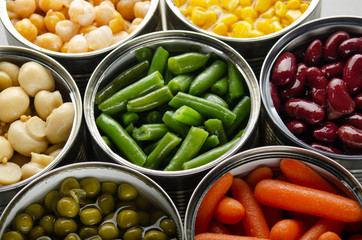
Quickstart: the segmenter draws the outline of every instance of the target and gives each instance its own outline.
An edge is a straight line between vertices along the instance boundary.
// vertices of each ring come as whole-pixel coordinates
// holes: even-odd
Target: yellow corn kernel
[[[251,31],[250,36],[251,37],[260,37],[266,35],[264,33],[259,31],[259,30],[254,29],[254,30]]]
[[[284,3],[280,1],[279,1],[274,4],[276,16],[277,14],[280,17],[285,17],[286,14],[288,9],[287,10],[287,5]]]
[[[109,22],[109,24],[108,24],[114,34],[119,32],[123,30],[124,30],[124,20],[122,16],[118,11],[114,11],[113,13],[113,17]]]
[[[271,0],[256,0],[255,5],[255,7],[254,7],[256,11],[260,12],[264,12],[270,8],[271,4]]]
[[[253,2],[253,0],[239,0],[239,4],[242,6],[251,6]]]
[[[192,6],[197,7],[207,8],[208,7],[207,2],[206,0],[191,0],[188,2],[188,6]]]
[[[235,10],[232,12],[230,13],[232,13],[238,17],[240,19],[241,19],[242,11],[242,7],[241,6],[237,6]]]
[[[246,7],[242,9],[241,18],[245,20],[247,18],[252,18],[254,19],[258,17],[258,13],[256,12],[254,8],[250,7]]]
[[[36,38],[38,33],[36,26],[27,18],[25,18],[21,20],[17,22],[16,22],[15,26],[14,26],[17,31],[25,38],[29,41],[33,42]]]
[[[214,6],[212,5],[221,6],[221,4],[219,0],[207,0],[207,7]]]
[[[289,9],[287,12],[286,17],[288,21],[292,23],[293,22],[299,18],[302,14],[303,13],[299,10],[295,10]]]
[[[227,24],[225,25],[230,26],[238,21],[238,17],[233,14],[227,14],[222,18],[221,22]]]
[[[210,10],[206,10],[205,14],[206,12],[205,25],[204,24],[203,29],[207,30],[208,29],[217,22],[218,18],[216,13],[215,12]]]
[[[260,21],[257,24],[256,29],[264,33],[265,34],[269,34],[273,33],[273,28],[271,22],[270,23],[269,19],[264,19]]]
[[[252,25],[253,27],[255,20],[249,17],[243,20],[244,21],[245,21]]]
[[[220,23],[216,24],[213,28],[213,32],[216,34],[224,36],[227,36],[228,32],[228,28],[226,24],[223,23]]]
[[[278,21],[276,22],[280,22],[280,18],[277,16],[275,15],[269,19],[271,22]]]
[[[185,5],[187,1],[188,0],[179,0],[181,6]]]
[[[180,8],[180,12],[186,17],[191,15],[193,8],[194,7],[188,7],[186,8]]]
[[[250,37],[250,36],[252,29],[252,25],[249,23],[245,21],[238,21],[238,22],[232,25],[232,31],[231,35],[232,37],[241,38],[246,38]]]
[[[194,9],[194,10],[191,15],[191,22],[196,25],[200,27],[202,27],[205,23],[206,17],[206,13],[203,11],[199,11],[201,10]]]
[[[261,13],[261,17],[265,18],[269,18],[269,19],[273,17],[275,14],[275,9],[273,5],[272,7],[271,7],[266,11],[262,14]]]
[[[283,27],[284,28],[290,25],[291,23],[288,19],[284,18],[282,18],[281,23],[281,24]]]
[[[44,21],[45,25],[49,32],[55,33],[55,26],[59,21],[64,20],[66,19],[64,15],[60,12],[59,11],[55,11],[49,10],[44,18]]]
[[[309,4],[305,3],[301,3],[300,5],[300,9],[303,14],[308,8],[309,6]]]
[[[207,9],[216,13],[218,17],[223,15],[223,11],[221,7],[216,5],[213,5],[211,6]]]
[[[90,26],[84,26],[79,29],[79,33],[84,35],[96,29],[97,29],[97,27],[93,25],[88,25]]]
[[[234,11],[234,9],[238,6],[239,2],[239,0],[221,0],[221,6],[230,12]]]
[[[173,0],[173,1],[177,8],[178,7],[179,8],[181,6],[183,5],[181,5],[179,0]]]
[[[283,28],[279,21],[273,21],[271,22],[274,33],[275,32],[282,30]]]
[[[287,8],[290,9],[299,9],[300,7],[300,0],[288,0],[287,4]]]

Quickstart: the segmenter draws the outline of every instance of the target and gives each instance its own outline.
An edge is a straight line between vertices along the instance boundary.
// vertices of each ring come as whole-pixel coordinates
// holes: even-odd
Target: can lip
[[[258,37],[250,38],[241,38],[227,37],[219,35],[213,33],[203,29],[193,24],[181,13],[179,9],[175,4],[173,0],[165,0],[166,3],[176,16],[180,20],[184,23],[189,27],[196,31],[215,37],[221,40],[236,43],[252,44],[253,43],[267,41],[272,39],[276,39],[280,37],[302,23],[307,17],[313,13],[320,3],[321,5],[321,0],[311,0],[310,5],[300,18],[299,18],[294,22],[288,26],[277,32],[270,34]]]
[[[350,155],[330,153],[311,147],[310,145],[300,141],[296,136],[289,131],[273,106],[271,97],[269,93],[270,91],[269,81],[271,72],[271,69],[280,53],[289,49],[292,44],[299,45],[306,39],[316,36],[328,34],[327,30],[323,31],[321,30],[330,28],[335,30],[340,29],[346,30],[349,27],[357,30],[362,34],[362,16],[342,15],[337,16],[330,16],[312,20],[305,23],[297,27],[280,38],[269,51],[264,60],[260,73],[259,80],[259,84],[263,110],[265,110],[267,114],[288,139],[302,147],[327,155],[329,157],[340,160],[352,160],[356,161],[360,160],[362,155]]]
[[[36,61],[47,67],[51,71],[58,76],[59,81],[67,90],[72,103],[75,109],[75,114],[72,129],[70,133],[69,137],[64,146],[62,150],[54,160],[38,173],[28,178],[13,184],[2,186],[0,188],[0,192],[4,192],[13,190],[23,186],[42,175],[46,172],[55,167],[64,157],[67,153],[67,150],[71,148],[75,144],[75,140],[81,131],[83,112],[82,100],[80,92],[73,78],[70,74],[64,67],[51,57],[35,50],[23,47],[17,46],[0,46],[0,53],[5,53],[5,58],[8,59],[12,57],[19,59],[23,58],[27,61]]]
[[[253,130],[259,117],[261,103],[258,84],[255,75],[246,61],[238,52],[225,43],[215,38],[201,33],[184,30],[168,30],[150,33],[140,36],[122,44],[115,49],[105,58],[99,63],[89,80],[84,97],[84,114],[87,125],[93,138],[107,154],[111,158],[122,164],[130,165],[134,168],[149,175],[159,177],[167,177],[184,176],[204,171],[215,165],[221,158],[221,157],[208,164],[193,169],[178,171],[163,171],[144,168],[131,163],[112,151],[101,139],[99,132],[95,124],[94,109],[94,101],[95,95],[100,86],[101,82],[105,79],[104,73],[112,62],[120,56],[124,55],[141,46],[160,44],[170,41],[175,41],[179,42],[184,41],[189,43],[202,44],[211,49],[215,49],[221,53],[229,52],[228,58],[237,63],[239,69],[248,81],[247,83],[252,99],[251,117],[243,135],[237,144],[227,152],[235,152],[240,144],[245,142]],[[206,46],[206,42],[211,44]],[[217,50],[215,46],[219,47]]]
[[[89,52],[83,53],[65,53],[53,51],[46,49],[40,47],[24,38],[14,27],[9,18],[7,13],[6,6],[6,1],[0,1],[0,21],[3,25],[7,32],[9,34],[26,46],[30,48],[41,52],[53,57],[58,58],[62,58],[71,60],[75,58],[81,58],[83,59],[92,58],[95,56],[109,53],[112,50],[116,47],[122,42],[126,41],[133,38],[139,34],[145,27],[145,26],[149,21],[158,9],[159,7],[160,0],[150,0],[151,2],[149,10],[146,15],[144,19],[134,31],[130,34],[125,39],[118,43],[116,43],[105,48]]]

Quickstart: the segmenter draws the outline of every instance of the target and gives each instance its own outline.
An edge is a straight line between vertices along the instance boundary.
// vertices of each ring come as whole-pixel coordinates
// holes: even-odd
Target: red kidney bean
[[[315,148],[320,150],[336,154],[342,154],[342,151],[337,148],[329,146],[324,145],[319,143],[311,143],[310,145]]]
[[[354,95],[360,92],[362,88],[362,54],[356,54],[349,58],[344,68],[343,75],[343,79],[347,84],[348,90],[351,95]]]
[[[331,144],[336,142],[338,138],[337,135],[338,125],[330,121],[326,121],[321,124],[321,126],[313,130],[313,137],[320,142],[324,143]]]
[[[299,136],[307,132],[308,126],[308,125],[301,121],[296,120],[292,120],[286,123],[286,127],[288,128],[291,133],[297,136]]]
[[[292,81],[292,82],[285,86],[285,88],[281,89],[280,92],[280,97],[285,100],[293,97],[297,97],[302,95],[305,91],[307,81],[306,80],[306,74],[307,66],[303,63],[301,63],[297,65],[297,67],[295,76]]]
[[[317,66],[320,61],[323,55],[323,44],[321,40],[317,39],[313,41],[312,41],[308,47],[305,53],[304,59],[304,63],[308,66]]]
[[[327,64],[321,67],[320,69],[325,77],[328,79],[337,78],[342,78],[343,74],[344,65],[345,65],[343,61],[338,61],[340,62],[335,62]]]
[[[356,105],[356,109],[361,110],[362,110],[362,93],[359,94],[354,97],[354,100]]]
[[[352,126],[348,125],[344,125],[340,127],[339,128],[337,132],[339,140],[348,147],[355,148],[362,148],[362,130],[360,130]]]
[[[348,116],[343,119],[343,123],[347,125],[351,125],[361,130],[362,130],[362,114],[358,113],[354,113],[354,114]]]
[[[307,100],[296,98],[287,101],[284,106],[286,113],[291,117],[297,120],[300,120],[308,124],[318,124],[322,122],[325,116],[325,112],[323,108],[319,105],[313,102]]]
[[[277,87],[271,82],[270,83],[270,91],[273,104],[277,112],[280,112],[281,106],[281,102],[279,96]]]
[[[326,89],[328,82],[328,81],[324,76],[322,72],[319,68],[315,67],[311,67],[306,70],[306,77],[309,87],[311,91],[313,101],[323,107],[327,106],[327,96]]]
[[[345,145],[343,145],[343,149],[345,154],[354,155],[362,155],[362,148],[352,148]]]
[[[338,51],[339,45],[344,41],[350,38],[349,34],[347,32],[343,31],[338,31],[330,36],[326,41],[324,45],[324,60],[328,62],[336,61],[341,58],[340,57]]]
[[[338,50],[340,56],[345,59],[348,58],[354,54],[358,53],[362,53],[362,37],[353,37],[355,38],[350,38],[344,41],[339,45]]]
[[[348,92],[346,83],[342,80],[337,78],[333,78],[328,84],[327,101],[327,118],[330,120],[336,119],[344,115],[352,113],[355,109],[356,106],[354,101],[351,97]]]
[[[285,52],[280,55],[277,59],[274,66],[272,71],[272,75],[271,79],[274,84],[280,86],[286,85],[287,84],[291,82],[295,74],[296,70],[296,60],[295,55],[289,52]]]

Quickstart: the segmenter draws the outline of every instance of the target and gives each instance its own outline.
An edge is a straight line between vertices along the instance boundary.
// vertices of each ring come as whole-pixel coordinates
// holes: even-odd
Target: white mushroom
[[[40,64],[35,62],[27,62],[20,67],[18,78],[19,83],[22,88],[32,97],[33,97],[37,94],[36,93],[42,90],[46,90],[53,91],[55,88],[55,82],[50,70],[44,67]]]
[[[19,66],[16,65],[12,63],[6,61],[2,61],[1,63],[0,61],[0,71],[4,71],[5,72],[10,76],[12,83],[13,86],[17,86],[19,85],[18,80],[19,68],[20,70]]]
[[[7,185],[12,184],[17,182],[21,179],[22,173],[21,169],[20,168],[17,164],[10,162],[6,162],[8,163],[4,163],[0,164],[0,184],[3,185]]]
[[[0,137],[0,164],[4,162],[6,162],[11,159],[14,153],[14,151],[10,143],[5,137],[1,136]]]
[[[0,121],[6,122],[6,123],[14,121],[17,119],[26,112],[29,107],[30,101],[30,99],[26,92],[20,87],[10,87],[0,92]]]
[[[50,92],[50,91],[45,90],[41,90],[35,95],[34,100],[34,107],[39,117],[45,120],[54,109],[57,108],[63,104],[63,100],[61,95],[59,91]]]
[[[41,171],[44,167],[38,163],[30,162],[25,164],[21,167],[21,172],[22,174],[21,178],[24,179],[26,179],[36,174]]]

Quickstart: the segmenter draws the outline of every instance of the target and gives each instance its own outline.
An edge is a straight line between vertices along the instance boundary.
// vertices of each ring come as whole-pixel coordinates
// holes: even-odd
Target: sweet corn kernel
[[[188,6],[192,6],[206,8],[208,7],[207,2],[206,0],[189,0],[188,5]]]
[[[273,28],[270,21],[268,20],[270,19],[266,19],[259,21],[257,24],[256,29],[264,33],[265,34],[270,34],[274,32],[273,29]]]
[[[223,11],[221,7],[216,5],[213,5],[209,7],[208,10],[215,12],[217,15],[219,17],[223,15]]]
[[[290,9],[299,9],[300,7],[300,1],[298,0],[288,0],[287,4],[287,8]]]
[[[256,0],[255,5],[254,7],[256,11],[263,12],[264,12],[270,8],[271,4],[271,0]]]
[[[256,12],[254,8],[250,7],[246,7],[242,9],[241,18],[245,20],[246,18],[250,18],[254,19],[258,17],[258,13]]]
[[[303,14],[308,8],[309,6],[309,4],[305,3],[301,3],[300,5],[300,9]]]
[[[215,12],[210,10],[206,10],[206,14],[205,23],[203,27],[204,30],[208,29],[217,22],[218,18],[216,13]]]
[[[188,0],[179,0],[181,6],[185,5],[187,1]]]
[[[214,6],[212,5],[221,6],[221,4],[219,0],[207,0],[207,7]]]
[[[278,21],[276,22],[280,22],[280,18],[277,16],[275,15],[269,19],[271,22]]]
[[[221,6],[230,12],[234,11],[234,9],[238,6],[239,2],[239,0],[221,0]]]
[[[272,7],[270,7],[267,11],[262,14],[261,13],[261,17],[266,18],[272,18],[275,14],[275,9],[273,5]]]
[[[202,27],[205,23],[206,17],[206,13],[203,11],[199,11],[201,10],[194,9],[194,10],[191,15],[191,19],[192,23],[200,27]]]
[[[231,35],[232,37],[241,38],[246,38],[250,37],[250,36],[252,29],[252,25],[249,23],[245,21],[240,21],[232,25],[232,30]]]
[[[249,17],[243,20],[244,21],[245,21],[252,25],[253,27],[255,20]]]
[[[275,32],[282,30],[283,28],[279,21],[273,21],[271,22],[274,33]]]
[[[183,5],[181,5],[179,0],[173,0],[173,1],[177,8],[178,7],[179,8],[181,6]]]
[[[233,14],[226,14],[225,17],[222,18],[221,22],[227,24],[225,25],[230,26],[238,21],[238,17]]]
[[[17,22],[14,27],[21,35],[29,41],[33,42],[36,38],[38,33],[36,26],[27,18],[25,18],[20,21]]]
[[[223,23],[220,23],[216,24],[213,28],[213,32],[216,34],[224,36],[227,36],[228,32],[228,28],[226,24]]]
[[[108,24],[111,29],[113,33],[117,33],[123,30],[124,30],[124,20],[122,16],[119,12],[115,11],[113,13],[113,17],[109,22],[109,24]]]
[[[287,12],[286,17],[289,22],[293,22],[299,18],[302,14],[303,13],[299,10],[295,10],[289,9]]]
[[[240,19],[241,19],[242,11],[242,7],[240,6],[238,6],[232,13],[238,17]]]
[[[289,26],[291,22],[287,19],[286,18],[282,18],[281,23],[281,25],[284,27],[282,28]]]
[[[280,17],[285,17],[285,16],[287,12],[288,11],[287,6],[286,4],[280,1],[279,1],[274,4],[276,16],[277,14]]]
[[[251,6],[253,2],[253,0],[239,0],[240,5],[243,6]]]
[[[259,31],[255,29],[251,31],[250,36],[251,37],[260,37],[266,35],[264,33]]]

